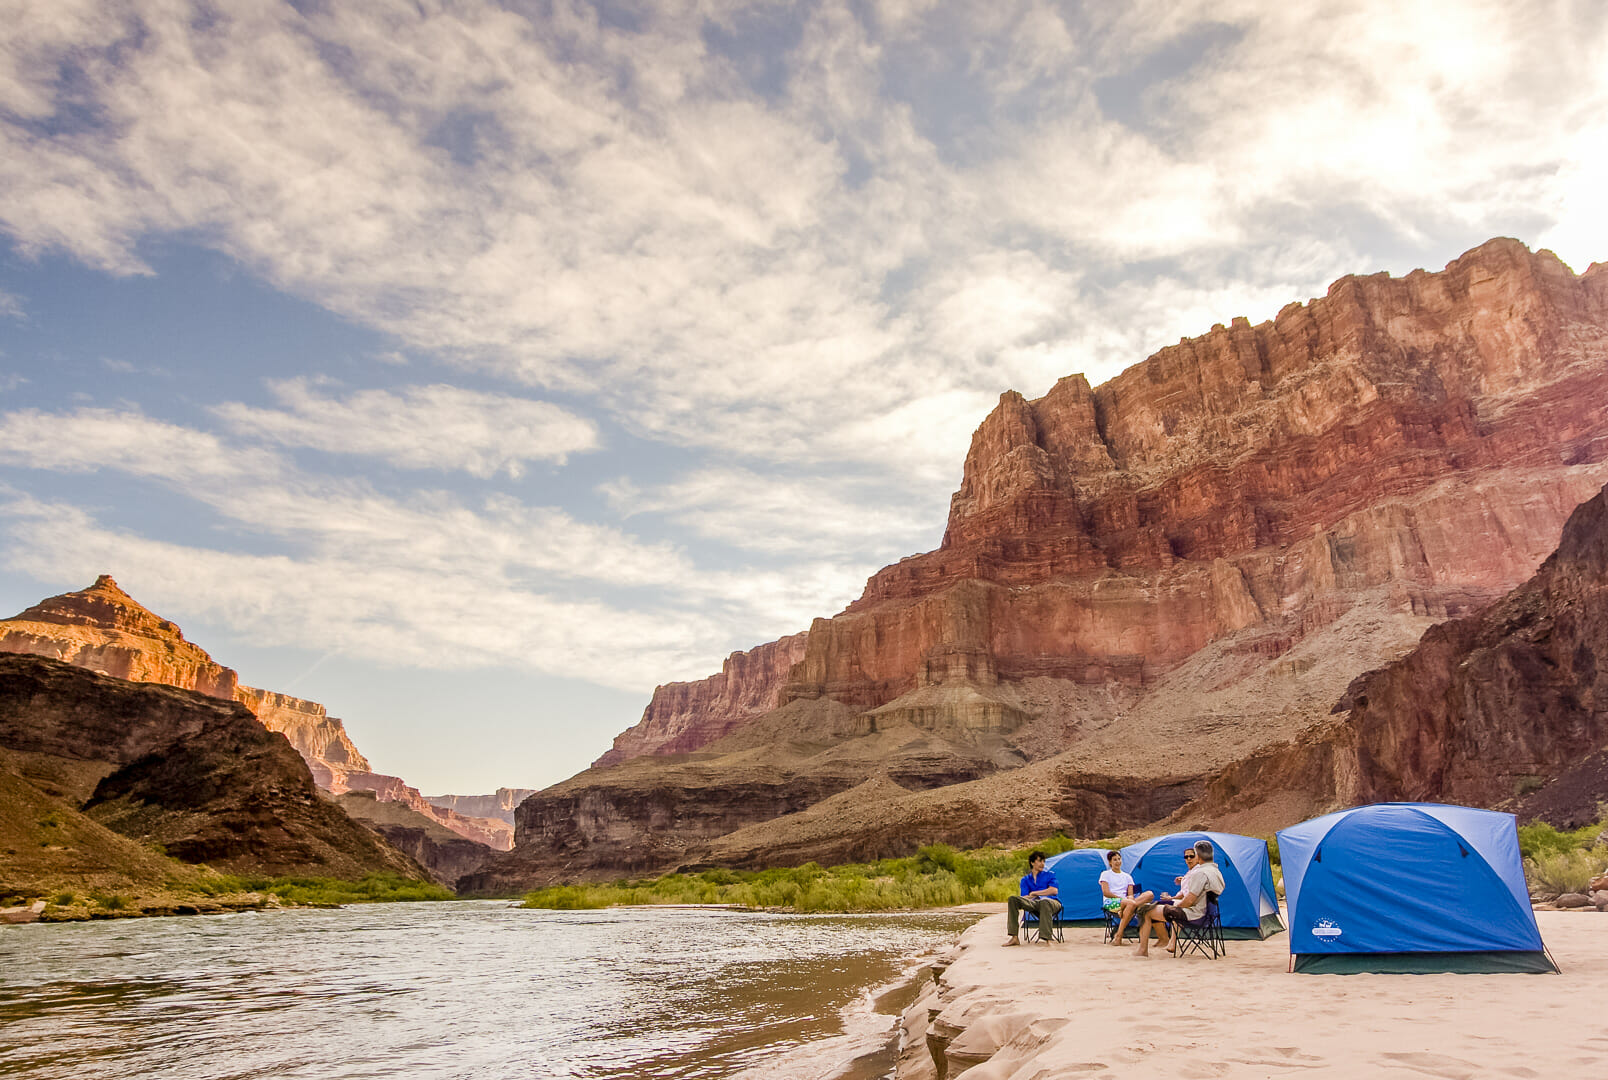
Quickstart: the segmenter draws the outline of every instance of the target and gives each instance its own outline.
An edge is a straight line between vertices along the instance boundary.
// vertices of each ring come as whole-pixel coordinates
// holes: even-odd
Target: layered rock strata
[[[471,796],[453,795],[423,796],[429,804],[440,810],[447,810],[470,817],[499,820],[510,826],[509,843],[511,847],[511,829],[514,819],[514,811],[521,802],[537,789],[499,788],[493,794]]]
[[[396,800],[471,840],[503,851],[512,846],[512,822],[479,819],[435,808],[400,778],[373,772],[370,763],[355,746],[338,718],[330,717],[322,704],[241,684],[235,671],[214,661],[203,649],[186,640],[178,625],[151,613],[120,588],[110,575],[101,575],[89,588],[50,597],[13,618],[0,621],[0,653],[43,655],[118,678],[169,685],[244,704],[268,730],[284,734],[309,766],[318,786],[336,795],[353,790],[374,790],[382,800]]]
[[[1335,717],[1291,742],[1270,748],[1216,776],[1190,815],[1241,824],[1263,817],[1289,818],[1365,802],[1395,800],[1440,801],[1490,807],[1526,796],[1527,816],[1544,814],[1565,825],[1594,820],[1608,793],[1602,761],[1608,748],[1608,665],[1598,659],[1608,657],[1608,493],[1600,492],[1570,515],[1558,548],[1528,581],[1479,614],[1434,625],[1403,659],[1358,677],[1335,708]]]
[[[803,655],[808,633],[798,633],[751,649],[732,653],[723,664],[721,673],[700,681],[671,683],[656,687],[639,723],[616,737],[611,749],[592,763],[596,769],[646,755],[668,755],[693,751],[716,741],[746,721],[776,707],[789,672]]]
[[[99,824],[178,859],[240,873],[357,878],[384,870],[422,879],[423,869],[356,822],[319,794],[306,765],[283,736],[266,730],[244,706],[187,690],[102,676],[65,663],[33,656],[0,656],[0,748],[16,755],[95,767],[105,771],[81,809]]]
[[[1078,374],[1032,402],[1009,391],[973,438],[942,546],[874,574],[861,598],[832,619],[816,619],[779,690],[778,709],[730,725],[666,707],[672,752],[593,770],[526,799],[516,816],[516,851],[487,865],[504,880],[610,875],[657,859],[702,862],[719,839],[782,816],[815,836],[823,826],[772,795],[777,786],[830,799],[884,773],[879,752],[922,758],[925,775],[1005,803],[1014,769],[1040,762],[1074,786],[1039,798],[1042,806],[1116,805],[1100,791],[1168,791],[1179,803],[1220,769],[1299,732],[1323,716],[1359,673],[1403,656],[1432,623],[1480,609],[1529,577],[1557,543],[1565,519],[1608,480],[1608,266],[1576,276],[1550,253],[1495,239],[1436,272],[1338,280],[1323,298],[1289,306],[1264,324],[1238,320],[1163,350],[1096,389]],[[837,836],[803,841],[776,835],[740,858],[761,861],[846,849],[862,830],[897,807],[911,825],[906,845],[961,829],[938,805],[950,796],[929,789],[835,816]],[[808,732],[779,733],[771,746],[743,743],[773,718],[819,707]],[[766,768],[780,771],[749,798],[717,794]],[[1130,826],[1168,800],[1140,798],[1108,820]],[[699,806],[696,829],[675,808]]]
[[[391,845],[419,862],[438,883],[452,889],[460,878],[477,870],[494,849],[468,839],[446,828],[433,819],[417,812],[398,802],[380,802],[373,791],[353,791],[338,797],[337,802],[348,815],[377,832]]]

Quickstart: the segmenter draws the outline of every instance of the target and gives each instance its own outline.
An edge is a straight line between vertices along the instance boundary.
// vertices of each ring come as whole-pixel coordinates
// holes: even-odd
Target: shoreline
[[[1602,1032],[1595,974],[1608,966],[1608,923],[1593,912],[1537,911],[1541,933],[1563,974],[1290,975],[1287,935],[1229,943],[1226,958],[1174,957],[1156,948],[1149,959],[1136,957],[1136,947],[1102,945],[1098,929],[1067,929],[1064,943],[1004,949],[1003,916],[986,917],[962,933],[954,961],[942,969],[902,1014],[896,1080],[936,1080],[961,1074],[980,1080],[1044,1080],[1135,1071],[1238,1077],[1308,1076],[1409,1078],[1499,1076],[1598,1075],[1608,1063],[1608,1035]]]

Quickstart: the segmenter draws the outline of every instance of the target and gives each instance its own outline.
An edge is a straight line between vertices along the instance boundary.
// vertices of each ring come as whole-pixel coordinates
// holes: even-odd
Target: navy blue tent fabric
[[[1512,969],[1495,954],[1541,954],[1544,948],[1528,897],[1514,815],[1458,806],[1422,803],[1389,803],[1359,807],[1321,817],[1278,832],[1291,929],[1291,946],[1299,970],[1320,969],[1302,958],[1390,956],[1396,954],[1490,954],[1495,968]],[[1550,960],[1528,970],[1551,970]],[[1380,961],[1382,966],[1399,971],[1399,963]]]
[[[1156,893],[1177,891],[1175,879],[1184,875],[1188,868],[1182,853],[1201,839],[1210,840],[1214,848],[1214,861],[1225,878],[1225,889],[1218,902],[1224,932],[1236,937],[1266,937],[1285,929],[1280,919],[1267,843],[1259,838],[1216,832],[1182,832],[1139,842],[1122,849],[1124,869],[1134,876],[1138,890]]]
[[[1108,850],[1101,848],[1084,848],[1061,853],[1046,860],[1046,868],[1056,874],[1058,898],[1064,906],[1058,920],[1064,922],[1103,922],[1102,895],[1099,885],[1099,875],[1108,868],[1107,860]]]

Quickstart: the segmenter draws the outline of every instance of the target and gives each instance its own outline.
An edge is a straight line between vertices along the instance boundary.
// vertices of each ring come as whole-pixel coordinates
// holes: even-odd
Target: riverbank
[[[1264,941],[1231,941],[1225,959],[1174,958],[1157,949],[1149,960],[1135,956],[1136,946],[1103,946],[1099,929],[1068,929],[1065,943],[1006,949],[1003,915],[988,916],[962,934],[956,958],[903,1014],[897,1080],[935,1080],[963,1072],[968,1080],[1057,1080],[1127,1072],[1242,1077],[1309,1076],[1395,1078],[1571,1075],[1598,1075],[1608,1063],[1608,1036],[1601,1028],[1600,972],[1608,968],[1608,921],[1593,912],[1538,911],[1543,939],[1562,970],[1562,975],[1296,975],[1287,973],[1289,939],[1281,934]]]

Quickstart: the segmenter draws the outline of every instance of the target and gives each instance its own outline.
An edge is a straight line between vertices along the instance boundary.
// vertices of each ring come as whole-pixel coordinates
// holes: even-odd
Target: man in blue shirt
[[[1019,932],[1020,916],[1023,909],[1034,911],[1038,919],[1038,933],[1041,942],[1051,942],[1052,922],[1063,906],[1056,898],[1058,890],[1054,874],[1046,869],[1046,858],[1043,852],[1034,850],[1029,856],[1030,873],[1020,880],[1020,895],[1010,897],[1007,906],[1008,939],[1005,946],[1019,946]]]

